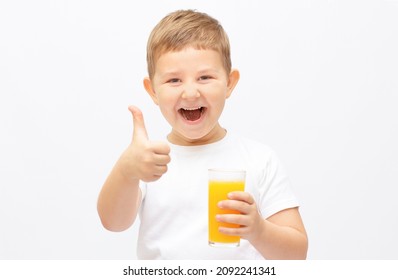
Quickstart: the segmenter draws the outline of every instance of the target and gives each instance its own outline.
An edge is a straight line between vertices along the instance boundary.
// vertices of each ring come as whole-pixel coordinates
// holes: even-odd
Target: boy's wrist
[[[130,165],[124,163],[123,160],[124,159],[120,159],[116,166],[116,170],[118,174],[125,183],[126,181],[129,185],[134,184],[138,184],[138,183],[140,179],[138,176],[134,175],[131,169],[132,169]]]
[[[255,233],[253,233],[253,237],[248,240],[255,248],[261,248],[263,245],[265,240],[266,228],[267,227],[266,223],[269,222],[265,220],[260,217],[260,222],[258,223],[258,227]]]

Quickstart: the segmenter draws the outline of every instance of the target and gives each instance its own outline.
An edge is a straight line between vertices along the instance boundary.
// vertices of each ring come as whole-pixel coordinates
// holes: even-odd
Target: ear
[[[229,75],[228,80],[228,85],[227,83],[228,90],[226,98],[229,98],[232,93],[232,92],[239,80],[240,76],[240,74],[238,70],[236,69],[232,69]]]
[[[143,84],[145,89],[152,99],[156,105],[158,105],[158,101],[157,96],[153,88],[152,83],[149,77],[145,77],[143,81]]]

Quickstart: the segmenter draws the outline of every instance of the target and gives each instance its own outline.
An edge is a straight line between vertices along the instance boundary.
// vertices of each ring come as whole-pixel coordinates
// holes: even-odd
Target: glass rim
[[[229,173],[246,173],[246,170],[242,169],[237,169],[221,168],[210,168],[209,167],[208,172],[212,172]]]

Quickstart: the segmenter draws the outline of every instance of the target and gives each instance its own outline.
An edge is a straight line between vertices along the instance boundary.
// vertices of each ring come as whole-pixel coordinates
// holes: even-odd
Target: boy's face
[[[225,101],[230,95],[232,91],[239,79],[239,72],[234,70],[230,73],[226,73],[219,53],[211,49],[201,50],[189,47],[180,51],[170,52],[161,55],[157,61],[154,75],[152,80],[145,78],[144,83],[146,89],[154,101],[160,108],[161,112],[172,127],[172,131],[169,135],[169,141],[175,144],[182,145],[199,145],[211,143],[221,139],[225,134],[225,130],[220,126],[218,121],[224,107]]]

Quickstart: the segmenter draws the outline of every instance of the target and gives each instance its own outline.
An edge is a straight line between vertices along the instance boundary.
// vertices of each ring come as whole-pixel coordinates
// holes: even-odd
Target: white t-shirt
[[[211,144],[199,146],[179,146],[169,143],[171,150],[171,161],[168,166],[168,171],[157,181],[149,183],[141,182],[140,187],[142,191],[143,197],[139,215],[141,220],[138,240],[137,253],[138,259],[263,259],[259,252],[246,240],[241,239],[240,246],[235,248],[216,248],[208,245],[208,168],[239,169],[246,169],[246,178],[245,191],[251,193],[263,218],[266,218],[282,210],[298,206],[298,202],[290,187],[290,181],[275,154],[270,148],[260,143],[228,134],[223,139]]]

